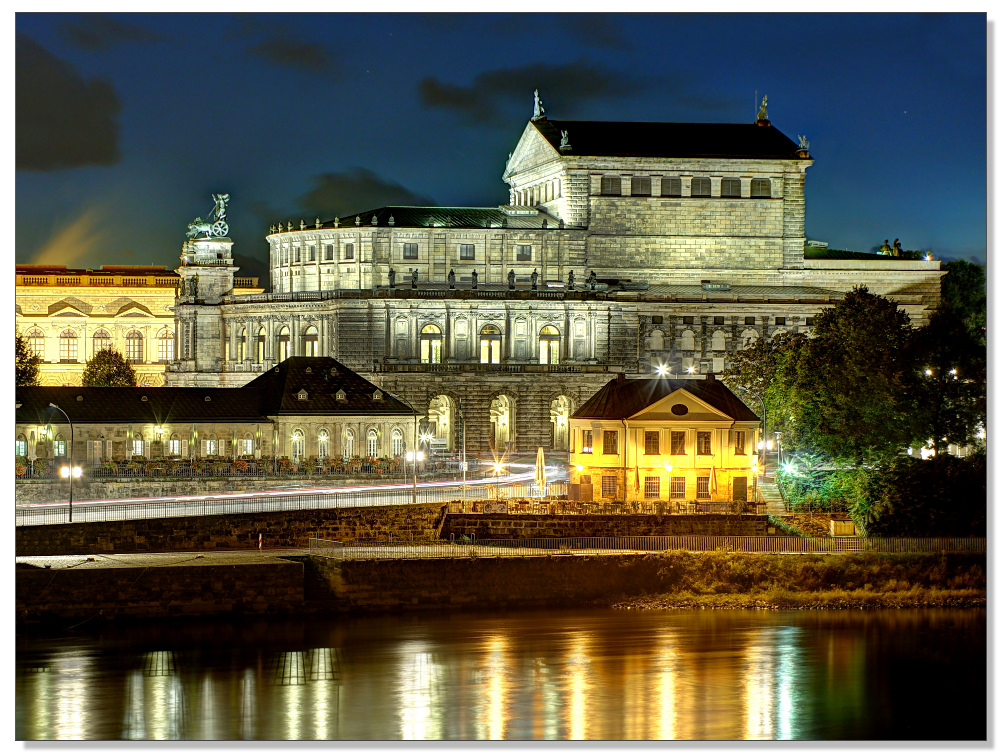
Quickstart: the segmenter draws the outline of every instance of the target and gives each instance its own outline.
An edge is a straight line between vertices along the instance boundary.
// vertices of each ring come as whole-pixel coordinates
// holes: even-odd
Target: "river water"
[[[883,611],[622,611],[600,609],[185,622],[105,628],[99,632],[41,636],[31,631],[18,632],[16,665],[16,735],[17,739],[578,739],[811,739],[984,739],[986,735],[986,610],[930,609]]]

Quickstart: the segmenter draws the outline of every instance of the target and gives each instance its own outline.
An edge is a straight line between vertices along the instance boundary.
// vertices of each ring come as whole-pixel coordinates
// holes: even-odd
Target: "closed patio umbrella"
[[[544,453],[543,449],[540,445],[537,450],[535,476],[534,479],[543,497],[545,494],[546,481]]]

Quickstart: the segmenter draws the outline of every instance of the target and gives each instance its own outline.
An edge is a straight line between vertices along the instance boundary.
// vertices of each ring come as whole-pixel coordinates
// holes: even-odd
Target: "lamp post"
[[[413,461],[413,500],[414,506],[417,502],[417,462],[423,460],[424,455],[422,451],[415,451],[406,450],[405,453],[406,462]],[[405,441],[404,443],[404,450],[405,448]]]
[[[65,411],[55,404],[50,402],[49,406],[56,409],[61,412],[68,421],[70,432],[69,459],[69,467],[62,467],[61,476],[69,478],[69,494],[68,498],[69,512],[69,522],[72,522],[73,482],[73,478],[81,476],[82,470],[78,467],[74,466],[74,436],[72,422],[68,415]]]

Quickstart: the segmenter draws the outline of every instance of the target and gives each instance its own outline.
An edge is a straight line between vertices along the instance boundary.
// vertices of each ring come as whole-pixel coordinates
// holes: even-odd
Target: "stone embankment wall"
[[[261,492],[272,490],[279,485],[298,484],[311,486],[338,486],[367,485],[372,483],[371,478],[357,479],[338,477],[334,478],[317,476],[304,479],[296,478],[269,478],[235,477],[223,479],[195,479],[183,478],[159,480],[149,480],[140,478],[100,481],[78,480],[74,482],[74,500],[111,500],[152,498],[170,496],[219,495],[230,493]],[[15,504],[27,504],[57,502],[65,502],[68,497],[68,482],[60,479],[33,479],[29,480],[17,480],[15,487]],[[386,478],[390,482],[399,482],[400,476]]]
[[[255,615],[286,615],[301,612],[304,604],[304,567],[302,563],[275,558],[273,563],[250,563],[220,566],[180,565],[147,568],[49,569],[17,567],[16,572],[16,620],[21,621],[74,621],[92,619],[193,617]]]
[[[749,515],[733,516],[709,514],[691,515],[549,515],[460,514],[448,513],[441,530],[441,536],[445,539],[474,535],[478,539],[525,539],[551,537],[592,537],[697,535],[720,536],[763,536],[769,533],[766,515]]]
[[[444,515],[444,506],[437,504],[267,512],[232,515],[197,516],[16,527],[16,556],[230,550],[255,549],[261,536],[264,548],[306,548],[310,537],[344,541],[400,539],[425,540],[438,538]]]

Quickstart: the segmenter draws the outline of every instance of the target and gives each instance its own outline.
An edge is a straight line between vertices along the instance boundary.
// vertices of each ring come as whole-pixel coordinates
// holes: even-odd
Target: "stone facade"
[[[199,294],[180,293],[175,314],[180,343],[177,360],[167,370],[166,384],[181,386],[239,386],[292,355],[332,356],[413,405],[441,448],[457,450],[463,416],[467,451],[566,449],[566,419],[613,371],[641,377],[665,366],[672,373],[721,373],[730,353],[782,331],[810,333],[814,316],[858,284],[895,299],[919,326],[939,303],[941,264],[890,258],[862,262],[805,260],[805,174],[813,158],[764,120],[753,124],[641,124],[540,120],[527,124],[502,174],[510,189],[510,205],[494,208],[446,207],[384,207],[329,221],[277,224],[268,235],[272,292],[243,295],[226,282],[234,272],[227,249],[184,250],[180,276],[198,280]]]

